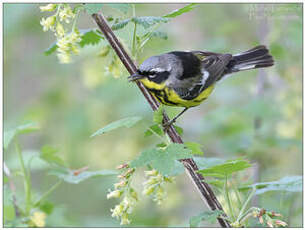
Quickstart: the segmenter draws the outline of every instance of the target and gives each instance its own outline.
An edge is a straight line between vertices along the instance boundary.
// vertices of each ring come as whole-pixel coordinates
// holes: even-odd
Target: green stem
[[[233,189],[234,187],[235,196],[237,197],[238,205],[239,210],[242,206],[242,204],[238,189],[236,187],[234,182]]]
[[[74,31],[76,26],[76,24],[79,14],[80,10],[78,8],[77,11],[75,15],[75,18],[72,25],[72,31]]]
[[[29,215],[31,207],[31,183],[30,174],[27,173],[22,155],[21,147],[17,138],[17,136],[15,140],[16,144],[16,149],[21,166],[22,171],[24,178],[24,186],[26,198],[26,214]]]
[[[40,197],[34,204],[34,206],[38,206],[40,203],[42,201],[52,193],[63,181],[64,180],[60,180],[55,184]]]
[[[151,30],[151,31],[146,34],[145,37],[147,37],[141,44],[139,48],[140,49],[142,49],[146,43],[150,40],[152,34],[160,25],[161,24],[156,24]]]
[[[137,24],[134,20],[134,29],[133,34],[132,49],[132,54],[134,57],[136,61],[137,59],[136,44],[136,36]],[[135,10],[135,4],[133,4],[133,17],[137,16],[136,15]]]
[[[258,212],[260,211],[260,209],[256,207],[252,207],[250,208],[240,217],[238,222],[241,224],[242,224],[242,222],[246,221],[248,217],[249,213],[255,210]],[[250,217],[252,216],[251,214]]]
[[[228,187],[228,182],[227,177],[226,175],[225,184],[225,195],[229,208],[230,214],[233,220],[234,218],[235,220],[235,217],[232,206],[229,194]]]
[[[247,206],[254,195],[256,190],[255,187],[249,195],[247,199],[244,203],[242,209],[241,209],[237,219],[238,223],[241,219],[243,215],[244,217],[244,212]]]

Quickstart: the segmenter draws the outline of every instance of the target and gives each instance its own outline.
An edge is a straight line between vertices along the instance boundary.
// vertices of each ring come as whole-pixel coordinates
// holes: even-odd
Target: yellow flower
[[[35,226],[36,227],[45,227],[45,224],[46,214],[42,212],[36,211],[38,212],[34,212],[30,219],[31,219],[31,220]]]
[[[121,216],[122,216],[124,210],[124,206],[121,202],[120,204],[115,206],[115,208],[110,210],[112,213],[112,215],[110,216],[118,218]]]
[[[56,35],[61,38],[65,36],[65,31],[63,25],[61,23],[57,22],[56,27]]]
[[[107,194],[107,199],[114,198],[119,198],[121,196],[122,192],[118,190],[115,190]]]
[[[45,32],[49,30],[54,30],[54,26],[56,19],[56,17],[55,16],[51,16],[45,19],[46,18],[43,18],[41,19],[40,23],[43,27],[43,31]]]
[[[122,216],[120,225],[125,225],[130,224],[130,220],[128,219],[128,215],[127,214],[123,214],[123,216]]]
[[[75,16],[75,15],[72,10],[70,6],[69,5],[65,5],[64,8],[59,11],[59,15],[60,21],[66,21],[64,22],[68,23],[70,22],[70,18],[74,18]]]
[[[41,12],[48,11],[54,11],[56,9],[57,5],[58,4],[49,4],[45,6],[40,6],[40,8]]]

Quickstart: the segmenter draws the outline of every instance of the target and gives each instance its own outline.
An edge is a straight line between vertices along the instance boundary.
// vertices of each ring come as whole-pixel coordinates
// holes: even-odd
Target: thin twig
[[[210,208],[212,210],[219,210],[223,211],[223,209],[210,186],[206,183],[203,177],[200,173],[197,173],[198,167],[193,159],[183,159],[181,161],[185,168],[187,173],[204,200]],[[117,54],[120,59],[125,66],[129,73],[132,74],[137,71],[137,67],[131,59],[111,29],[108,25],[103,15],[101,14],[93,14],[92,16],[95,22],[103,33],[105,37],[108,41]],[[151,107],[154,111],[158,109],[159,105],[158,101],[154,98],[140,82],[136,82],[141,91]],[[166,130],[167,134],[170,138],[172,142],[177,143],[183,143],[181,138],[173,126],[171,125]],[[230,227],[229,223],[226,219],[218,218],[219,224],[223,227]],[[164,113],[164,122],[168,123],[169,119],[166,113]]]

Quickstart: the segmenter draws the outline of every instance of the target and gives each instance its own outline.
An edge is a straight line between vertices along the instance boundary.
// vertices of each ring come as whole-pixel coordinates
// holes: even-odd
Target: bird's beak
[[[131,81],[135,81],[139,79],[144,78],[144,76],[139,74],[140,73],[135,72],[137,73],[135,73],[128,77],[128,80]]]

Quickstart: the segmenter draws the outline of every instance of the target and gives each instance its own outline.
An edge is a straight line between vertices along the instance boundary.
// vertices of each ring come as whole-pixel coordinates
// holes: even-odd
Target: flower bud
[[[58,4],[49,4],[45,6],[40,6],[40,8],[41,12],[50,11],[54,11],[56,9],[57,5]]]
[[[275,224],[278,226],[283,226],[284,227],[288,225],[286,222],[282,221],[277,219],[276,221],[275,219]]]
[[[122,192],[118,190],[115,190],[113,191],[108,194],[107,195],[107,199],[114,198],[119,198],[121,196]]]

